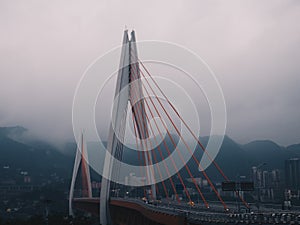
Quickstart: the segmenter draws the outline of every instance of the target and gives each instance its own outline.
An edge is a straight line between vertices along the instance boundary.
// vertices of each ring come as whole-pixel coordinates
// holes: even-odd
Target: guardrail
[[[167,203],[148,204],[140,199],[126,198],[112,198],[115,200],[134,203],[151,210],[172,215],[184,216],[188,222],[196,224],[205,222],[210,223],[218,223],[222,224],[226,223],[243,224],[300,224],[300,211],[288,212],[278,212],[248,213],[232,213],[223,211],[216,211],[200,207],[195,207],[187,206],[180,204],[165,204]]]

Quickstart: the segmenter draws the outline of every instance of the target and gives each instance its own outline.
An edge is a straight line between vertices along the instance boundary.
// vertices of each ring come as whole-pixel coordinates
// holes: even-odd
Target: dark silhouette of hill
[[[5,165],[15,168],[19,168],[34,174],[45,173],[43,174],[57,173],[68,178],[71,176],[76,149],[76,143],[71,143],[66,144],[63,153],[56,148],[45,142],[38,140],[33,140],[26,142],[19,142],[17,137],[23,136],[27,129],[20,127],[4,127],[0,129],[0,169]],[[220,150],[215,160],[230,179],[235,179],[241,175],[245,175],[249,177],[251,171],[251,167],[263,163],[268,163],[264,168],[269,170],[274,169],[284,170],[284,161],[289,158],[300,157],[300,143],[286,147],[282,147],[271,141],[265,140],[254,141],[244,145],[239,144],[227,136],[225,136]],[[136,151],[125,147],[124,150],[124,161],[131,164],[139,165],[138,158]],[[210,165],[206,171],[209,176],[216,180],[223,180],[214,166]],[[202,176],[197,167],[193,159],[189,159],[188,165],[195,177]],[[197,159],[201,159],[203,152],[198,146],[194,153]],[[167,137],[166,142],[171,151],[175,151],[172,142]],[[200,140],[205,147],[209,137],[201,137]],[[176,135],[172,135],[176,143],[180,140]],[[156,150],[157,160],[160,162],[161,158]],[[160,145],[161,149],[165,148],[162,142]],[[182,170],[184,176],[188,176],[186,172]],[[165,150],[164,157],[168,156]]]
[[[258,141],[254,141],[242,146],[244,150],[245,150],[247,155],[252,161],[252,165],[257,165],[261,163],[266,163],[265,169],[275,169],[273,168],[283,169],[284,167],[284,161],[287,159],[291,158],[296,157],[296,155],[293,151],[289,151],[287,148],[280,146],[273,142],[268,140],[260,140]]]
[[[297,155],[297,157],[300,157],[300,144],[292,144],[294,145],[287,146],[287,150]]]
[[[225,136],[222,145],[218,154],[215,160],[220,167],[224,172],[229,179],[231,179],[235,180],[237,176],[242,175],[248,175],[250,171],[249,170],[250,167],[251,169],[252,161],[247,155],[242,147],[230,138],[227,136]],[[211,164],[207,171],[208,174],[218,180],[223,180],[219,173],[213,164]],[[205,138],[200,138],[200,139],[205,146],[207,145],[208,137],[203,137]],[[200,148],[196,149],[200,152],[203,152]]]
[[[34,176],[38,178],[40,174],[47,175],[54,173],[56,173],[61,176],[65,177],[69,175],[72,167],[72,158],[61,153],[56,148],[45,142],[41,141],[30,141],[27,143],[22,143],[16,140],[27,130],[21,127],[5,127],[0,129],[0,168],[3,168],[3,166],[9,166],[13,174],[16,170],[29,172],[29,174]]]

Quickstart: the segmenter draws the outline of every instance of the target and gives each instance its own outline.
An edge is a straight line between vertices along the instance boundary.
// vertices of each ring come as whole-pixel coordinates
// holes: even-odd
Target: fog
[[[300,142],[300,25],[300,2],[295,0],[279,1],[173,1],[90,1],[76,0],[72,1],[16,0],[0,0],[0,7],[0,106],[0,126],[22,125],[36,136],[53,142],[73,140],[72,125],[72,103],[77,84],[86,68],[94,59],[121,44],[124,27],[136,30],[137,40],[161,40],[180,44],[194,51],[211,67],[219,81],[224,93],[228,115],[227,134],[241,144],[257,139],[270,139],[282,145],[287,145]],[[102,118],[105,123],[107,118]]]

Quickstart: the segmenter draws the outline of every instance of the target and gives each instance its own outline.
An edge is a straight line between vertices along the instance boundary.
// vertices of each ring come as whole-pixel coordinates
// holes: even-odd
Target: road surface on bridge
[[[246,213],[235,213],[231,210],[226,212],[216,203],[211,203],[211,207],[208,209],[201,206],[189,206],[188,204],[171,202],[167,203],[164,200],[160,203],[152,204],[146,203],[140,199],[134,198],[110,198],[110,205],[121,207],[128,207],[143,214],[150,217],[149,220],[155,220],[155,216],[164,214],[170,223],[161,223],[164,224],[176,224],[185,224],[188,222],[190,224],[204,224],[208,223],[213,224],[222,224],[226,223],[239,224],[246,224],[250,223],[255,224],[300,224],[300,211],[296,210],[297,211],[271,210],[270,208],[266,211]],[[73,200],[78,203],[89,202],[93,204],[95,208],[94,213],[99,207],[99,198],[81,198]],[[151,210],[152,214],[148,213],[144,213]],[[232,202],[229,206],[235,206]],[[170,218],[175,220],[171,222]]]

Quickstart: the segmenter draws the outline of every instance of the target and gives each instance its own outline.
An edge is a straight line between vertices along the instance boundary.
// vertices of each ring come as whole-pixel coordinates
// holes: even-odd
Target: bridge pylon
[[[109,203],[110,191],[110,179],[117,169],[113,158],[122,161],[123,145],[128,104],[131,106],[134,119],[137,125],[137,134],[141,140],[148,138],[148,127],[145,112],[145,108],[143,98],[142,85],[141,83],[137,59],[137,51],[136,40],[134,31],[131,32],[131,36],[130,40],[126,29],[124,32],[120,63],[115,91],[114,108],[115,110],[111,118],[114,124],[111,123],[110,128],[107,149],[106,157],[104,161],[103,174],[101,185],[100,198],[100,224],[104,225],[111,224],[108,201]],[[145,166],[152,165],[152,161],[151,154],[145,154]],[[154,176],[149,168],[147,171],[147,177],[148,181],[153,181]],[[156,199],[156,189],[154,183],[151,187],[152,198]],[[125,86],[127,91],[121,91]],[[135,98],[139,98],[137,102]],[[113,129],[113,124],[116,129]],[[117,135],[116,132],[120,132]],[[134,95],[132,90],[134,90]]]
[[[82,186],[82,197],[91,198],[92,198],[92,190],[91,185],[90,174],[88,158],[86,146],[86,141],[85,143],[83,132],[82,133],[80,139],[81,140],[77,147],[74,165],[71,183],[69,195],[69,215],[71,216],[75,215],[73,213],[73,206],[72,204],[74,196],[74,191],[76,179],[79,169],[81,163]]]

